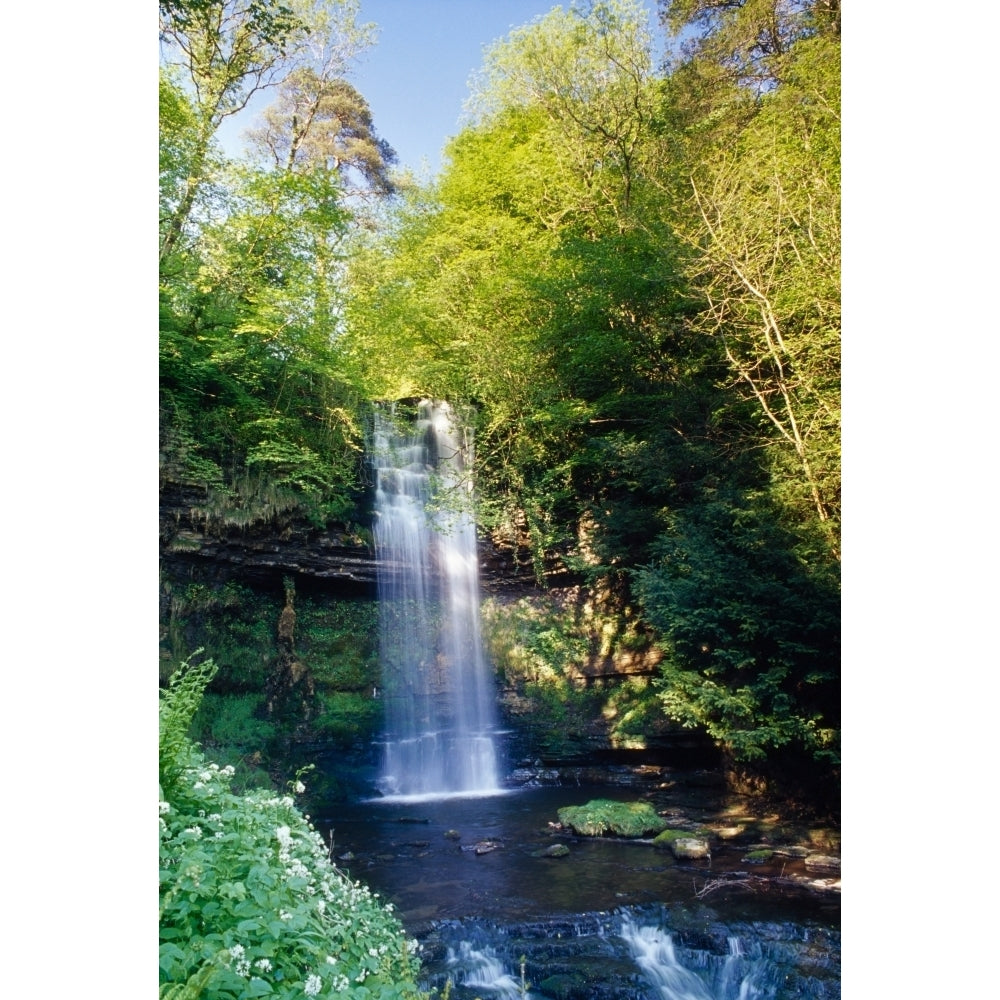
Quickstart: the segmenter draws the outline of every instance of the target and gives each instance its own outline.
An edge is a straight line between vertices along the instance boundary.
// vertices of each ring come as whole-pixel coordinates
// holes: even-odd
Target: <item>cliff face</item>
[[[372,549],[358,533],[342,529],[319,530],[300,520],[284,519],[269,525],[255,525],[246,529],[219,526],[202,514],[203,493],[196,489],[174,486],[161,492],[159,529],[161,560],[165,565],[179,568],[184,565],[216,568],[218,576],[237,578],[256,583],[268,583],[290,574],[328,583],[334,591],[341,589],[356,594],[373,589],[376,581],[376,566]]]
[[[268,525],[258,524],[248,528],[224,527],[203,515],[204,492],[195,488],[172,485],[161,491],[159,530],[161,561],[168,566],[199,566],[204,570],[214,566],[218,576],[237,578],[256,583],[270,583],[292,574],[323,586],[332,593],[343,592],[355,596],[373,592],[378,578],[375,552],[364,531],[338,527],[318,529],[298,518],[281,518]],[[520,593],[536,589],[530,559],[518,545],[485,539],[480,545],[480,573],[484,590],[491,593],[510,591]]]
[[[363,530],[336,526],[319,529],[298,518],[276,518],[272,524],[243,528],[222,526],[204,514],[204,493],[198,489],[170,484],[162,490],[159,523],[161,565],[167,578],[220,584],[231,581],[282,593],[287,577],[315,592],[352,600],[376,597],[378,567],[374,549]],[[661,656],[643,643],[641,649],[608,641],[609,615],[614,615],[621,595],[611,592],[606,582],[589,589],[573,578],[557,560],[546,566],[546,587],[538,587],[525,538],[481,538],[479,549],[480,577],[484,598],[512,611],[514,606],[548,605],[576,630],[592,634],[586,649],[565,665],[566,677],[575,683],[588,685],[624,677],[654,676]]]
[[[380,723],[378,694],[381,689],[376,601],[378,564],[366,530],[332,526],[321,530],[293,517],[247,528],[225,527],[205,514],[204,492],[176,486],[162,491],[160,515],[161,591],[161,675],[164,680],[178,662],[200,647],[222,667],[213,690],[221,697],[254,699],[256,715],[276,723],[284,719],[293,739],[341,742],[345,750],[369,745]],[[518,757],[560,759],[645,747],[688,745],[690,734],[681,734],[656,710],[652,684],[661,655],[636,622],[621,580],[586,586],[557,562],[545,567],[547,587],[538,586],[527,547],[521,539],[480,539],[479,556],[483,601],[483,639],[496,672],[503,715],[520,731]]]

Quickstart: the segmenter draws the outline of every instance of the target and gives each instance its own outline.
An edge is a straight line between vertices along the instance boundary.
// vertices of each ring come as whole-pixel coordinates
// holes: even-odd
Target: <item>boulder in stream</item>
[[[677,838],[670,843],[670,849],[676,859],[698,859],[710,857],[710,848],[709,843],[705,838],[686,836]]]
[[[668,825],[656,812],[651,804],[645,801],[621,802],[599,798],[581,806],[568,806],[557,810],[560,823],[582,836],[599,836],[609,833],[627,837],[639,837],[660,832]]]
[[[570,851],[566,845],[561,843],[555,843],[543,849],[532,852],[532,857],[541,857],[556,858],[568,856]]]

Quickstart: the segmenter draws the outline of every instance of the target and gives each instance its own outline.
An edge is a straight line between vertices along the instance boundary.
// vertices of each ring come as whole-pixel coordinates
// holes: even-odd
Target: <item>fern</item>
[[[192,747],[188,735],[192,720],[201,702],[205,690],[219,669],[211,658],[195,665],[191,660],[203,651],[199,649],[180,665],[170,678],[168,689],[162,693],[159,708],[159,764],[161,795],[167,802],[176,788],[177,779],[182,769],[186,752]]]
[[[160,985],[159,994],[159,1000],[199,1000],[203,993],[204,988],[215,971],[214,965],[207,964],[202,967],[183,983],[165,983]]]

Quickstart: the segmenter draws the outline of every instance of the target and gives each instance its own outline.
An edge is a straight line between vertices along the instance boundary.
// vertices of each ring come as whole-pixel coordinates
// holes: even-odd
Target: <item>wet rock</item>
[[[806,868],[810,870],[822,870],[835,871],[839,872],[841,867],[841,858],[824,855],[812,854],[805,858],[804,863]]]
[[[716,836],[722,840],[730,840],[735,839],[743,834],[746,828],[742,825],[719,828],[714,831]]]
[[[352,851],[348,851],[343,854],[337,856],[339,861],[348,862],[355,860],[356,856]]]
[[[543,857],[556,858],[566,856],[570,854],[569,848],[565,844],[559,843],[555,843],[546,848],[532,852],[532,857]]]
[[[562,782],[559,770],[536,767],[522,767],[514,770],[510,776],[510,782],[521,787],[536,787],[552,785],[558,785]]]
[[[749,851],[741,860],[741,862],[751,864],[763,864],[772,858],[775,852],[768,849]]]
[[[605,799],[595,799],[582,806],[569,806],[558,809],[558,818],[564,827],[570,827],[580,836],[600,836],[610,833],[626,837],[639,837],[660,832],[666,825],[647,801],[621,802]]]
[[[680,839],[690,839],[697,836],[696,831],[688,829],[671,828],[667,828],[657,835],[652,842],[654,849],[659,850],[672,850],[673,843]]]
[[[490,840],[485,840],[472,845],[462,845],[461,850],[465,852],[475,853],[477,855],[483,855],[494,851],[503,846],[501,842]]]
[[[546,978],[539,983],[537,988],[544,996],[553,998],[553,1000],[590,1000],[592,995],[585,979],[580,974],[557,974]]]
[[[774,854],[778,856],[803,859],[809,856],[812,852],[807,848],[799,846],[782,846],[773,848]]]
[[[461,835],[458,831],[453,829],[449,829],[443,833],[444,838],[455,841],[461,840]]]
[[[670,843],[670,849],[676,859],[698,859],[710,857],[710,849],[708,841],[704,838],[690,837],[678,837]]]

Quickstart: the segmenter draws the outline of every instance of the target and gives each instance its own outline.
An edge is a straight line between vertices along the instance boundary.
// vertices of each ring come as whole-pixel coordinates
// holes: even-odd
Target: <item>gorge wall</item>
[[[217,523],[206,511],[203,491],[175,485],[162,490],[160,514],[160,675],[163,682],[177,664],[200,647],[221,666],[207,698],[196,735],[203,742],[227,741],[264,768],[299,751],[331,750],[359,767],[369,763],[381,719],[376,597],[377,566],[369,531],[354,525],[317,527],[290,516],[243,528]],[[496,671],[501,712],[512,731],[510,764],[624,760],[708,752],[706,741],[668,722],[659,709],[652,683],[661,656],[635,619],[623,589],[609,579],[590,587],[555,560],[545,567],[545,586],[538,585],[525,540],[495,537],[479,540],[484,643]]]

